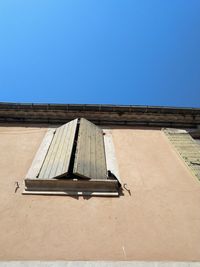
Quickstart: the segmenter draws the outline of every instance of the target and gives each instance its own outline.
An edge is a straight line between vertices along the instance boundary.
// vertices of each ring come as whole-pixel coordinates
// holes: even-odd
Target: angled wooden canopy
[[[118,195],[119,183],[117,179],[110,179],[107,174],[107,169],[103,133],[102,129],[85,119],[81,118],[82,119],[76,119],[57,128],[48,131],[38,151],[31,167],[25,179],[25,194],[33,193],[37,194],[40,190],[42,194],[45,192],[51,194],[52,191],[57,192],[65,192],[65,194],[80,194],[80,192],[85,192],[82,194],[97,194]]]

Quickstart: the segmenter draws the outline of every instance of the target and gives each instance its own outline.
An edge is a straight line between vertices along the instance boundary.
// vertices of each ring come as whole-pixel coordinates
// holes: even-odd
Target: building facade
[[[13,260],[42,260],[53,261],[57,260],[74,261],[184,261],[200,261],[200,181],[198,177],[198,169],[200,157],[199,141],[200,109],[187,109],[156,107],[90,105],[42,105],[1,103],[0,108],[0,169],[0,260],[4,261]],[[121,191],[118,197],[107,196],[95,197],[97,196],[26,195],[22,194],[24,189],[24,179],[28,171],[48,129],[52,127],[57,127],[79,117],[88,119],[111,134],[121,183]],[[191,137],[193,142],[188,152],[188,144],[180,146],[173,143],[177,137],[169,139],[168,134],[174,131]]]

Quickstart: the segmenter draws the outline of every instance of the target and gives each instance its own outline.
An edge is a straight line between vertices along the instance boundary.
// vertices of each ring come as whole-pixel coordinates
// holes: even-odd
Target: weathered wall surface
[[[112,132],[122,181],[131,191],[131,196],[124,190],[124,195],[119,198],[75,198],[63,196],[27,196],[21,195],[22,187],[15,194],[15,181],[19,182],[20,186],[41,141],[47,129],[36,127],[8,127],[0,126],[0,260],[7,260],[138,260],[178,260],[187,261],[200,260],[200,184],[196,178],[192,176],[172,148],[167,139],[160,130],[132,129],[113,129]]]

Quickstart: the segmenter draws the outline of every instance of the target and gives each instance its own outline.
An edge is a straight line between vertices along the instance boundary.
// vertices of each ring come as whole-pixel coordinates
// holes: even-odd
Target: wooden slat
[[[91,179],[107,179],[107,172],[105,154],[103,135],[103,131],[101,129],[85,119],[81,118],[80,121],[78,140],[76,151],[73,173],[78,176],[82,178]]]
[[[100,192],[118,192],[118,188],[119,188],[117,180],[104,180],[100,179],[96,180],[76,179],[36,179],[30,180],[32,179],[28,179],[26,180],[25,181],[25,190],[28,191],[63,191],[67,190],[71,191]]]
[[[103,130],[104,134],[104,138],[105,150],[106,160],[107,170],[111,171],[111,172],[117,179],[121,184],[121,181],[118,166],[115,150],[115,149],[112,136],[111,130]]]
[[[118,191],[114,192],[106,192],[82,191],[72,191],[68,190],[62,191],[27,191],[25,190],[21,193],[24,195],[45,195],[68,196],[72,196],[76,197],[83,196],[91,197],[95,196],[110,197],[117,197],[119,196],[119,192]]]
[[[53,138],[55,130],[55,128],[49,128],[46,133],[40,146],[35,156],[31,166],[27,173],[25,177],[25,179],[32,179],[37,177],[40,171],[42,165],[46,156],[48,150]]]
[[[193,139],[187,131],[183,130],[177,131],[179,130],[167,129],[163,129],[164,132],[170,141],[173,145],[177,152],[184,161],[187,166],[193,175],[195,175],[200,181],[200,147],[197,142]]]
[[[38,177],[40,179],[47,179],[59,177],[66,175],[68,173],[71,156],[71,154],[74,142],[75,135],[77,124],[77,119],[74,120],[58,128],[57,129],[48,152],[44,161]]]

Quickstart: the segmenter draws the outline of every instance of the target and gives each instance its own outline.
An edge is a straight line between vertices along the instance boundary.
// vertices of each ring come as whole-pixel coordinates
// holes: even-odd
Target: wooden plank
[[[47,179],[59,177],[66,175],[68,173],[71,156],[72,148],[73,148],[75,135],[77,124],[77,119],[74,120],[58,128],[57,129],[45,159],[43,165],[39,174],[39,179]]]
[[[102,192],[118,192],[119,187],[118,182],[117,180],[107,180],[109,179],[104,180],[100,179],[96,180],[76,179],[26,179],[25,182],[25,190],[30,191],[66,191],[64,190],[73,191],[82,191],[89,192],[87,191]]]
[[[86,196],[91,197],[95,196],[100,197],[117,197],[119,196],[119,192],[99,192],[87,191],[89,192],[81,191],[27,191],[25,190],[21,193],[24,195],[56,195],[61,196],[59,195],[66,196],[78,196],[76,197],[82,196]]]
[[[95,145],[96,153],[95,151],[96,165],[96,169],[97,177],[95,178],[104,179],[107,177],[107,170],[105,154],[105,148],[104,143],[103,132],[101,128],[95,127],[96,135],[95,141],[96,141]]]
[[[53,138],[55,130],[55,128],[49,128],[46,133],[38,150],[35,156],[30,168],[29,168],[28,172],[25,177],[25,179],[29,178],[32,179],[37,177],[40,171],[42,165],[46,156],[48,150]]]
[[[104,134],[104,138],[105,150],[106,160],[107,170],[111,171],[111,172],[117,179],[120,183],[122,183],[121,182],[118,165],[116,156],[115,149],[112,136],[111,130],[103,130]]]
[[[54,138],[47,154],[47,156],[42,167],[40,174],[39,173],[39,178],[43,179],[44,178],[48,179],[49,178],[54,178],[54,176],[51,176],[51,173],[52,169],[56,168],[58,166],[55,166],[54,161],[57,155],[57,151],[60,144],[61,145],[62,136],[64,127],[62,126],[58,128],[57,129]]]
[[[107,172],[105,154],[103,135],[103,130],[98,127],[85,119],[81,118],[80,121],[79,131],[74,166],[73,173],[79,177],[89,179],[107,179]]]

